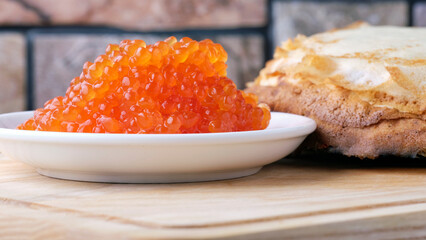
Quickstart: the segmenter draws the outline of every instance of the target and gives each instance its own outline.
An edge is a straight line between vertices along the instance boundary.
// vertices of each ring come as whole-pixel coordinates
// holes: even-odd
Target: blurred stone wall
[[[305,0],[0,0],[0,113],[41,107],[45,101],[55,96],[63,95],[71,79],[80,74],[84,62],[93,60],[104,51],[107,43],[117,43],[123,39],[141,38],[151,43],[172,35],[179,37],[188,36],[198,40],[208,38],[223,45],[229,54],[228,67],[228,76],[236,82],[238,88],[244,88],[245,83],[253,80],[265,63],[272,55],[273,49],[282,41],[299,33],[309,35],[332,28],[339,27],[361,20],[374,24],[426,26],[426,1],[384,0],[369,1]]]

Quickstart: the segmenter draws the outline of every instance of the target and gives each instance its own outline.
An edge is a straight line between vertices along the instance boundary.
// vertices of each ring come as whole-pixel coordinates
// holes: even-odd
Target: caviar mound
[[[179,42],[174,36],[151,45],[147,45],[141,40],[125,40],[118,44],[109,44],[105,54],[98,57],[93,63],[87,61],[80,76],[73,79],[64,97],[60,96],[46,102],[43,108],[36,110],[33,117],[17,128],[24,130],[97,133],[200,133],[256,130],[265,129],[268,125],[271,117],[268,106],[257,105],[257,97],[253,94],[247,94],[237,89],[235,84],[226,75],[227,54],[221,45],[208,40],[198,42],[189,38],[182,38]]]

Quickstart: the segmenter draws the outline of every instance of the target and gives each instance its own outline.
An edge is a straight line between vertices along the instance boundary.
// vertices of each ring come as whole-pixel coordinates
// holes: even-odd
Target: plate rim
[[[228,143],[243,143],[263,141],[270,141],[278,139],[299,137],[307,135],[315,131],[317,124],[313,119],[303,116],[289,113],[277,112],[271,112],[271,116],[278,115],[293,118],[298,118],[303,119],[306,123],[301,126],[283,127],[270,129],[234,132],[210,133],[174,134],[137,134],[83,133],[36,131],[12,129],[8,128],[0,128],[0,140],[13,140],[37,142],[73,143],[74,144],[111,144],[115,145],[118,141],[122,144],[148,144],[153,145],[162,144],[188,144],[189,142],[195,145],[199,145],[217,143],[219,139],[221,144]],[[0,117],[6,117],[7,115],[28,114],[34,111],[21,111],[16,112],[0,114]]]

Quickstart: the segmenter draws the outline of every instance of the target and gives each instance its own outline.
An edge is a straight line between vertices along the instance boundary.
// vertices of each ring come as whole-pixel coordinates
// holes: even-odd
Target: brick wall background
[[[148,44],[171,35],[178,37],[187,36],[197,39],[209,38],[222,44],[229,54],[228,67],[228,74],[240,88],[255,78],[267,59],[271,58],[274,47],[282,41],[299,33],[309,35],[336,27],[341,27],[358,20],[362,20],[375,24],[409,26],[426,26],[426,0],[379,0],[375,1],[301,0],[0,0],[0,113],[30,109],[41,107],[46,100],[58,95],[63,95],[71,79],[80,74],[84,62],[93,61],[95,57],[103,52],[107,43],[120,41],[127,38],[143,38]]]

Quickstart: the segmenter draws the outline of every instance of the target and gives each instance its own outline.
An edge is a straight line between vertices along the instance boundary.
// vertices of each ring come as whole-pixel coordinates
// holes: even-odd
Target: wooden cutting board
[[[0,155],[0,239],[179,239],[386,239],[426,239],[426,165],[420,160],[415,161],[405,159],[372,161],[357,161],[346,158],[330,159],[326,157],[312,161],[291,158],[268,166],[255,175],[239,179],[213,182],[178,184],[108,184],[66,181],[40,176],[30,167]]]

